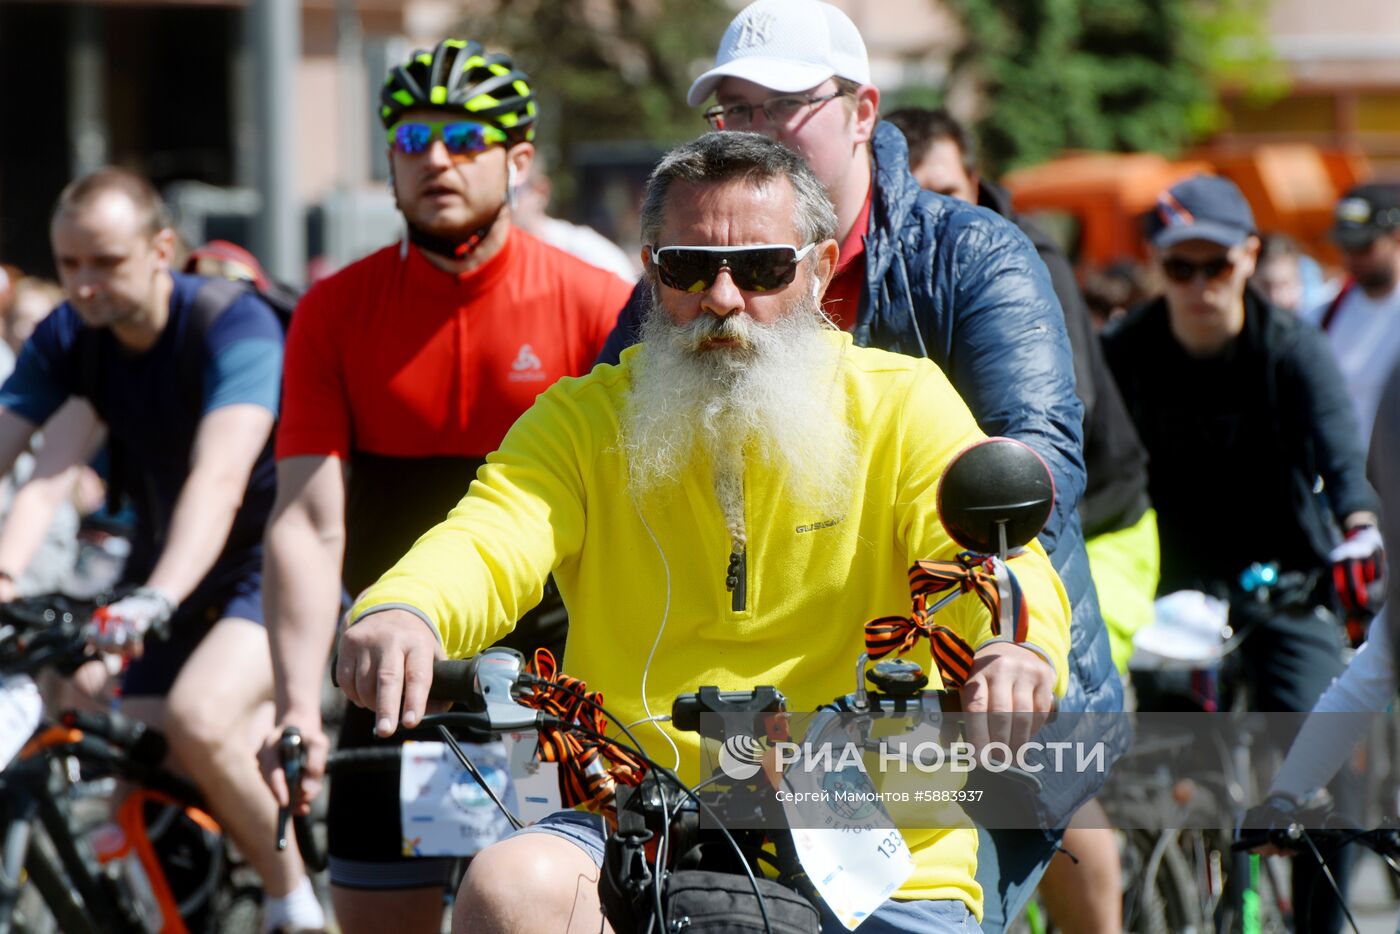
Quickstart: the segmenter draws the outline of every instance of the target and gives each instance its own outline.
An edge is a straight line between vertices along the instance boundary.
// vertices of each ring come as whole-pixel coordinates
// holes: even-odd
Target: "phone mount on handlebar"
[[[708,738],[724,741],[727,736],[715,734],[710,727],[722,721],[708,722],[701,714],[755,714],[755,732],[762,732],[758,719],[764,714],[780,713],[786,710],[786,697],[773,686],[760,686],[750,691],[722,691],[714,686],[701,686],[697,692],[679,695],[672,703],[672,724],[677,730],[699,733]]]
[[[993,436],[961,451],[947,466],[938,486],[937,506],[943,525],[954,541],[965,549],[983,555],[997,555],[1004,560],[1008,553],[1024,546],[1036,537],[1050,517],[1054,503],[1053,477],[1045,463],[1030,447],[1014,439]]]

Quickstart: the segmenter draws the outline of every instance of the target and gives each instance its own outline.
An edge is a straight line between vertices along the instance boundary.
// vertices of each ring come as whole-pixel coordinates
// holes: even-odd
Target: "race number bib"
[[[847,929],[853,930],[895,893],[914,871],[912,856],[902,835],[882,805],[881,796],[860,766],[807,769],[800,760],[784,769],[780,800],[788,821],[799,861],[825,903]],[[806,735],[834,742],[844,735],[840,720],[835,714],[817,714]],[[821,827],[814,827],[814,809],[820,809]]]
[[[848,930],[853,930],[895,893],[914,870],[912,856],[898,828],[872,829],[851,831],[834,829],[792,830],[792,836],[800,862],[826,904]]]

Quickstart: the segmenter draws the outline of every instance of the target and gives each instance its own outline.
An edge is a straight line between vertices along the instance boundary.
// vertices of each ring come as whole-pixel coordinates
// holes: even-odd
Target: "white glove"
[[[1346,560],[1371,558],[1376,552],[1383,550],[1383,541],[1376,526],[1366,525],[1353,529],[1346,539],[1334,547],[1329,556],[1329,562],[1334,563]]]
[[[174,614],[178,604],[168,592],[156,587],[140,587],[122,599],[100,608],[94,613],[91,640],[100,651],[135,656],[141,655],[145,634],[152,628],[167,622]]]

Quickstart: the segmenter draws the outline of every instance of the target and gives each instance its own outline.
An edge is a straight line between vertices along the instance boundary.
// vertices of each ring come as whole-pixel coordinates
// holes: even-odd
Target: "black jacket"
[[[1277,561],[1283,568],[1310,571],[1325,567],[1340,521],[1352,512],[1375,510],[1377,501],[1365,478],[1363,454],[1353,408],[1330,348],[1320,333],[1247,290],[1244,331],[1220,353],[1207,359],[1188,355],[1172,334],[1164,297],[1134,311],[1104,339],[1105,354],[1149,455],[1149,489],[1157,511],[1162,550],[1161,593],[1182,589],[1218,590],[1230,586],[1250,563]]]
[[[1085,539],[1124,529],[1136,523],[1149,507],[1147,468],[1147,456],[1107,364],[1072,267],[1061,249],[1038,225],[1014,211],[1009,192],[984,180],[979,183],[979,204],[1012,221],[1027,235],[1049,272],[1051,283],[1061,305],[1073,356],[1077,394],[1084,406],[1084,455],[1087,486],[1078,506]]]

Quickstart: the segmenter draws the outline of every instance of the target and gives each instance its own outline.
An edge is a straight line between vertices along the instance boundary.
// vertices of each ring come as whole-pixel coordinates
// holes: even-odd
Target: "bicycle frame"
[[[10,765],[0,772],[0,813],[6,817],[0,851],[0,934],[9,934],[27,875],[63,931],[86,934],[145,934],[149,927],[137,892],[95,853],[73,821],[64,790],[73,783],[67,774],[68,759],[99,766],[178,808],[202,807],[199,790],[190,782],[161,768],[167,749],[162,735],[116,713],[101,715],[67,711],[58,723],[40,727]],[[67,671],[89,658],[83,627],[86,616],[65,598],[38,597],[3,607],[1,622],[8,622],[3,671],[32,674],[46,668]],[[172,900],[163,867],[150,868],[158,857],[127,834],[139,857],[146,868],[168,930],[184,930],[181,913]],[[220,853],[209,875],[226,868],[226,854]],[[208,821],[207,830],[219,830],[204,814],[190,814]]]
[[[63,931],[96,934],[107,931],[140,933],[145,930],[130,900],[110,879],[94,870],[94,860],[84,854],[54,789],[58,780],[49,750],[82,738],[77,732],[54,727],[37,735],[20,759],[0,775],[0,801],[12,818],[5,832],[0,880],[0,934],[8,934],[25,873],[31,878]],[[50,857],[45,844],[55,852],[57,863]],[[109,924],[98,925],[97,918],[111,919]]]

